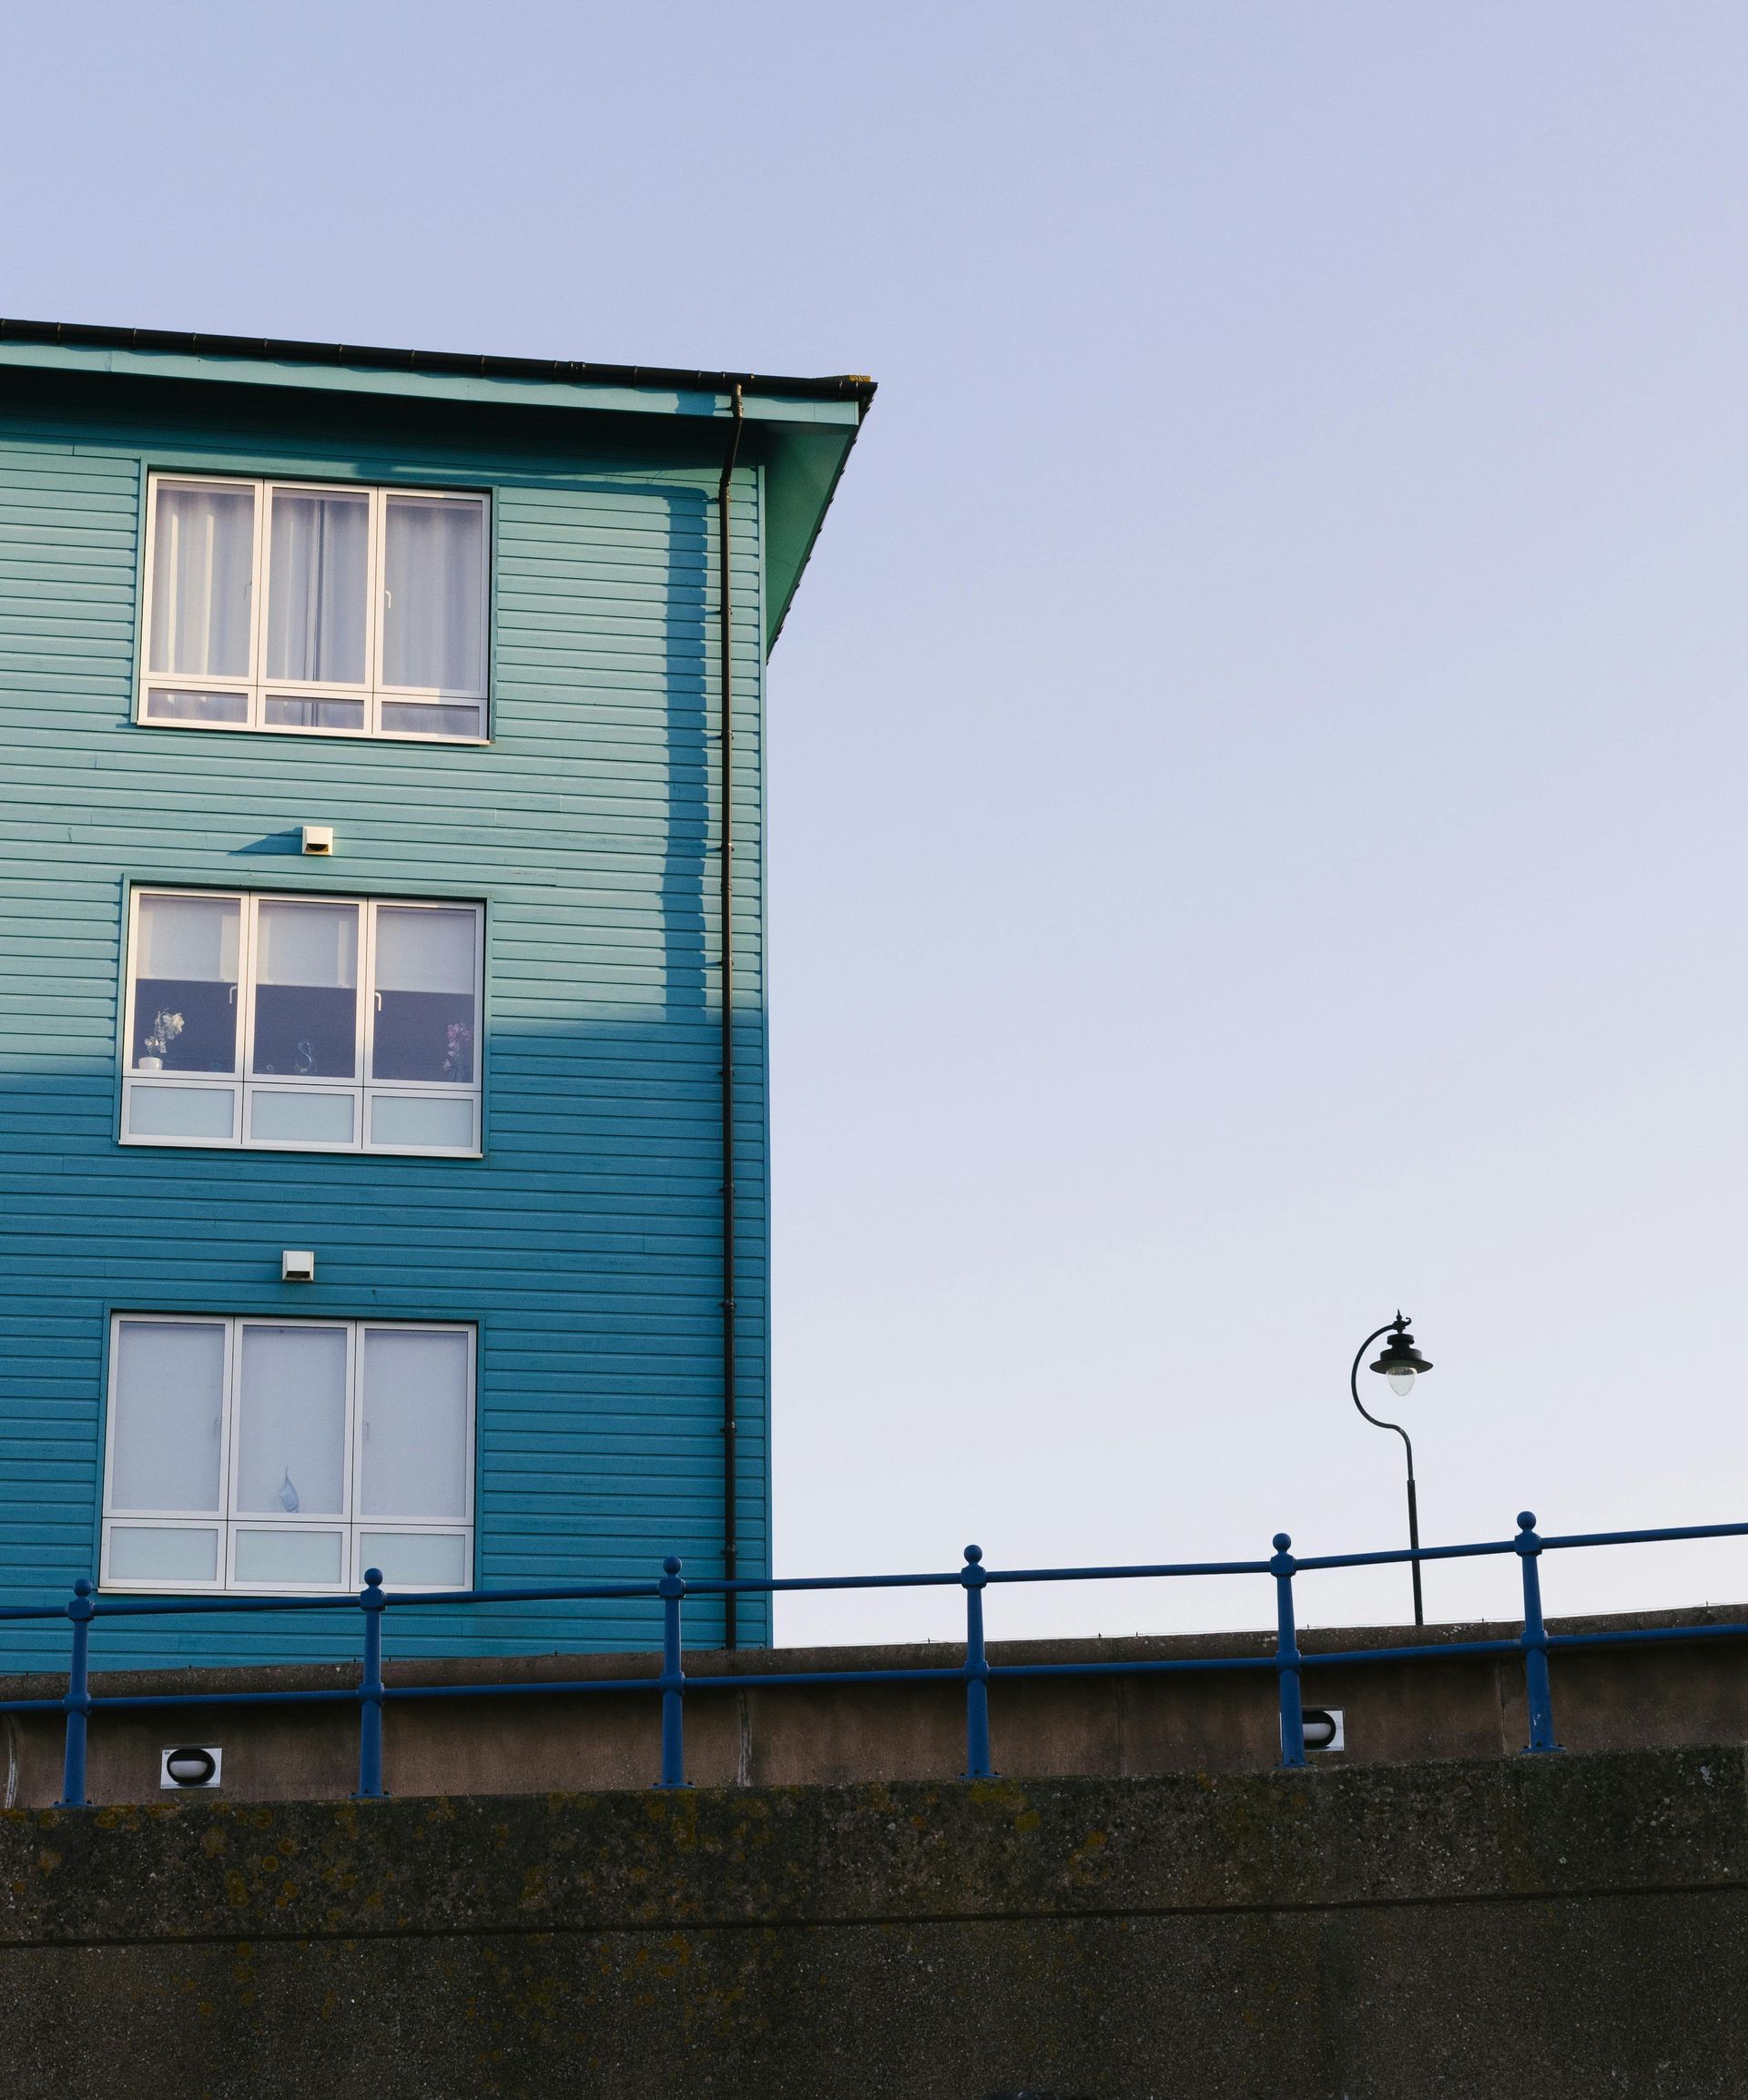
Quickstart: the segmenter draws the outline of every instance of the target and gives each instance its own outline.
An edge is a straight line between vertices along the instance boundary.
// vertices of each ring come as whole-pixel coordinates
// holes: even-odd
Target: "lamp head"
[[[1378,1357],[1368,1366],[1373,1372],[1384,1375],[1393,1394],[1403,1398],[1412,1392],[1418,1374],[1430,1370],[1434,1366],[1420,1353],[1411,1334],[1408,1332],[1408,1321],[1398,1313],[1388,1338]]]

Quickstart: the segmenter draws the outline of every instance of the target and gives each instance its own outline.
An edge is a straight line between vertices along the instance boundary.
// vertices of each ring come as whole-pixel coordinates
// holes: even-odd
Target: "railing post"
[[[964,1547],[964,1565],[960,1578],[966,1592],[967,1634],[964,1672],[967,1689],[967,1764],[961,1779],[972,1780],[994,1777],[991,1761],[988,1696],[988,1668],[985,1647],[982,1593],[989,1578],[981,1565],[981,1548],[974,1544]]]
[[[1523,1593],[1523,1628],[1519,1644],[1523,1653],[1530,1732],[1526,1753],[1555,1752],[1560,1748],[1555,1739],[1546,1631],[1540,1588],[1539,1560],[1541,1544],[1535,1530],[1535,1513],[1525,1511],[1518,1513],[1519,1533],[1514,1545],[1520,1559]]]
[[[86,1761],[88,1717],[90,1710],[88,1652],[90,1622],[95,1615],[91,1580],[82,1577],[75,1580],[74,1594],[65,1610],[72,1625],[72,1645],[67,1691],[62,1702],[66,1716],[63,1789],[57,1807],[84,1807],[89,1805],[86,1797]]]
[[[362,1675],[359,1692],[360,1712],[360,1750],[358,1799],[383,1799],[383,1729],[382,1617],[385,1606],[381,1570],[366,1569],[365,1586],[359,1598],[365,1617]]]
[[[1297,1645],[1292,1583],[1296,1564],[1290,1553],[1291,1537],[1284,1532],[1274,1536],[1275,1555],[1267,1565],[1275,1580],[1277,1598],[1277,1646],[1275,1662],[1277,1675],[1280,1737],[1280,1765],[1284,1768],[1306,1767],[1307,1760],[1305,1749],[1300,1670],[1301,1655]]]
[[[684,1683],[681,1613],[686,1587],[681,1573],[683,1563],[679,1557],[670,1556],[664,1560],[664,1574],[657,1587],[664,1611],[663,1667],[659,1681],[661,1688],[661,1774],[655,1785],[663,1789],[686,1787],[684,1747]]]

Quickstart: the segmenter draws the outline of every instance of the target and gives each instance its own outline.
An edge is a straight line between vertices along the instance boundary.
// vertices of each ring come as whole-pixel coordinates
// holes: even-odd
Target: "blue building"
[[[78,1575],[147,1598],[343,1594],[374,1564],[401,1590],[647,1578],[668,1550],[701,1575],[766,1570],[769,1531],[763,673],[873,386],[0,322],[0,705],[4,740],[0,1188],[0,1603],[59,1600]],[[292,1659],[336,1651],[333,1615],[289,1611],[104,1620],[96,1663]],[[401,1653],[647,1646],[647,1606],[434,1608],[406,1618]],[[763,1599],[693,1606],[694,1641],[767,1638]],[[66,1628],[15,1626],[0,1640],[6,1668],[63,1661]]]

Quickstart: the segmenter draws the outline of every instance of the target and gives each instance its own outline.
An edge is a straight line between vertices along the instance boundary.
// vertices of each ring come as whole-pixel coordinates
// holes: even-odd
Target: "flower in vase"
[[[160,1058],[168,1054],[171,1043],[178,1037],[185,1028],[185,1018],[179,1013],[158,1011],[155,1016],[152,1030],[144,1037],[142,1048],[146,1053]]]

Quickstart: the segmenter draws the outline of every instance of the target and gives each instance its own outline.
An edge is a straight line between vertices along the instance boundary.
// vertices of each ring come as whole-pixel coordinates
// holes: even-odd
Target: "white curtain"
[[[217,1514],[220,1507],[219,1463],[226,1332],[219,1323],[120,1322],[117,1329],[112,1457],[109,1479],[110,1508],[140,1512]]]
[[[466,695],[482,693],[484,682],[483,504],[472,501],[392,497],[387,502],[383,654],[383,682],[388,686]]]
[[[154,675],[248,676],[249,672],[250,606],[254,533],[254,490],[160,483],[157,492],[151,587],[151,642],[149,667]]]
[[[364,1423],[360,1514],[366,1517],[419,1519],[462,1519],[466,1512],[468,1338],[462,1334],[368,1328],[364,1334],[361,1391]]]
[[[473,911],[377,907],[374,985],[378,991],[442,992],[471,996],[474,989],[477,918]]]
[[[347,684],[366,683],[367,577],[370,501],[368,496],[280,491],[273,493],[270,523],[270,559],[266,675],[269,679]]]
[[[347,1336],[341,1328],[247,1325],[241,1331],[237,1507],[239,1513],[335,1517],[344,1514]]]
[[[358,908],[272,902],[261,903],[258,918],[258,951],[254,974],[258,984],[351,989],[357,984]]]
[[[236,984],[238,980],[240,908],[236,901],[178,897],[147,896],[139,899],[136,964],[136,979],[146,980]]]

